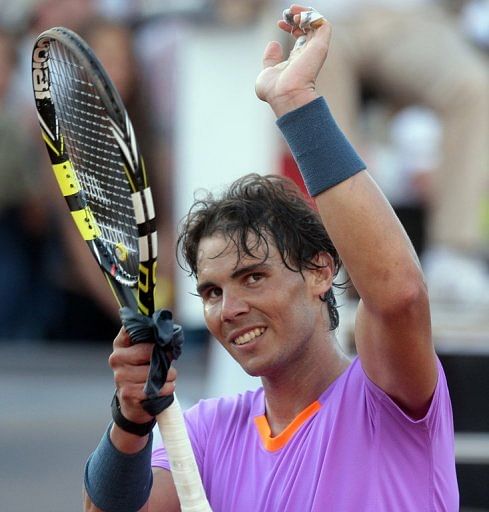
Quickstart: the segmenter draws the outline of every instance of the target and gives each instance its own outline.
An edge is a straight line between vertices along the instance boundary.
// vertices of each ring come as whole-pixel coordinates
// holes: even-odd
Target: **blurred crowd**
[[[326,68],[318,80],[318,89],[325,94],[336,117],[351,140],[361,147],[370,169],[404,222],[420,255],[432,300],[489,307],[489,282],[487,269],[488,239],[484,232],[482,206],[488,197],[489,175],[489,2],[446,2],[431,0],[325,0],[318,3],[328,9],[336,30]],[[485,20],[485,38],[481,28]]]
[[[0,246],[0,340],[111,340],[119,324],[115,303],[98,273],[98,269],[71,222],[50,170],[48,158],[40,139],[31,88],[30,54],[35,37],[45,29],[61,25],[76,31],[88,41],[114,81],[126,105],[150,171],[156,200],[160,246],[159,251],[157,306],[175,308],[177,294],[175,243],[178,219],[175,209],[175,192],[180,173],[175,157],[175,146],[186,131],[177,115],[181,89],[180,54],[198,23],[231,33],[248,30],[268,17],[270,39],[282,36],[273,30],[273,20],[288,5],[282,0],[23,0],[0,2]],[[316,86],[325,95],[339,123],[361,153],[404,224],[421,259],[434,300],[456,302],[489,309],[489,0],[316,0],[311,3],[334,23],[334,39],[326,67]],[[277,144],[276,167],[262,172],[283,172],[299,180],[286,148]],[[213,120],[198,118],[203,134]],[[215,122],[226,105],[215,104]],[[223,182],[227,180],[226,169],[221,169]]]

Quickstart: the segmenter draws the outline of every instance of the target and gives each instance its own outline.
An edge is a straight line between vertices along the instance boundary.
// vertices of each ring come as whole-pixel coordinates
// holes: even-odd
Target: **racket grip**
[[[181,512],[212,512],[206,497],[193,451],[186,429],[181,408],[176,395],[173,403],[156,417],[158,425],[168,456],[171,470],[181,507]]]

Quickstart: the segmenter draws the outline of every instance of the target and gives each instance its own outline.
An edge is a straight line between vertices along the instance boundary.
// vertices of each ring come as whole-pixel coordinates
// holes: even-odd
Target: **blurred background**
[[[255,98],[254,85],[266,42],[279,39],[287,49],[292,43],[274,24],[288,4],[277,0],[0,0],[0,245],[0,511],[5,512],[70,512],[80,510],[84,463],[109,421],[113,382],[107,360],[119,323],[114,303],[83,241],[78,239],[52,177],[47,155],[39,135],[30,79],[31,51],[35,37],[46,28],[62,25],[75,30],[88,41],[112,77],[128,109],[149,168],[156,197],[159,235],[158,306],[171,308],[187,334],[179,369],[178,393],[184,408],[205,397],[233,393],[260,383],[243,375],[223,354],[204,328],[200,302],[193,294],[195,284],[177,264],[174,247],[178,225],[199,189],[217,190],[247,172],[286,174],[303,186],[294,162],[278,133],[269,107]],[[310,3],[334,23],[334,36],[326,67],[318,80],[317,89],[325,95],[340,125],[354,143],[401,219],[421,259],[432,299],[433,329],[437,352],[444,364],[452,396],[456,431],[457,466],[463,511],[489,511],[489,0],[315,0]],[[341,295],[339,339],[347,352],[354,352],[351,336],[356,293],[352,288]]]

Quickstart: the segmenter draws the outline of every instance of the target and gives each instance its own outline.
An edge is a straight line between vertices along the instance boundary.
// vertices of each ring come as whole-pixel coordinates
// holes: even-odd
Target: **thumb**
[[[263,59],[263,68],[272,67],[283,61],[283,51],[282,47],[280,43],[276,41],[272,41],[267,44],[264,52]]]

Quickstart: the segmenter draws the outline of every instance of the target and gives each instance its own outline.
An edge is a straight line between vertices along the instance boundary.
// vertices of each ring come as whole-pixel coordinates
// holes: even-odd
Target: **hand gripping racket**
[[[73,220],[103,272],[120,306],[126,306],[148,317],[154,310],[154,292],[156,276],[157,238],[154,205],[143,160],[140,154],[132,125],[117,91],[107,74],[89,46],[75,33],[61,26],[42,32],[33,48],[32,69],[33,90],[43,139],[46,145],[58,185],[67,203]],[[210,511],[177,398],[172,404],[157,416],[158,425],[165,443],[182,511]]]

